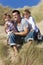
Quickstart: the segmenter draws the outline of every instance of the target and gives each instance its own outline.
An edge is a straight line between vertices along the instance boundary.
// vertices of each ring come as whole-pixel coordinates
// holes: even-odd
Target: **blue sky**
[[[32,6],[36,5],[41,1],[39,0],[0,0],[0,4],[5,5],[3,6],[8,6],[12,8],[21,8],[25,6]]]

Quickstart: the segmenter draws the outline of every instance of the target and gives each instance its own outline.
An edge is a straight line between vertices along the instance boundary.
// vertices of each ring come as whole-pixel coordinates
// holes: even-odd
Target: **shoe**
[[[42,40],[42,35],[38,35],[38,40]]]

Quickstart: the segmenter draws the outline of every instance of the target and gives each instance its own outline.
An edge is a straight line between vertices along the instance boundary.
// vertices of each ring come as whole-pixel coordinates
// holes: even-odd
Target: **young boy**
[[[11,43],[10,42],[9,36],[11,32],[12,34],[12,31],[16,31],[15,32],[17,31],[16,24],[14,21],[11,21],[11,16],[9,14],[5,14],[4,16],[5,24],[5,31],[7,35],[7,43]]]
[[[27,9],[25,9],[23,13],[23,15],[24,19],[28,21],[29,25],[30,23],[32,27],[32,31],[34,31],[34,39],[37,40],[42,40],[42,37],[40,31],[35,22],[33,17],[31,16],[31,12]]]

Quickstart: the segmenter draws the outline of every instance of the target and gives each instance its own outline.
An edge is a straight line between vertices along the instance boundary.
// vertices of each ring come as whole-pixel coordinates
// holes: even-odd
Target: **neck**
[[[27,18],[29,19],[29,18],[31,15]]]
[[[7,20],[10,21],[12,20]]]
[[[19,18],[17,22],[17,24],[20,24],[21,20],[21,18]]]

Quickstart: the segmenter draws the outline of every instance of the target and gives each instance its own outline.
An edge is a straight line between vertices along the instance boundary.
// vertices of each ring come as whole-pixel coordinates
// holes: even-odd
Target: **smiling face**
[[[5,21],[10,21],[11,20],[11,16],[9,15],[7,15],[5,19]]]
[[[27,19],[30,17],[31,13],[28,9],[25,9],[23,13],[24,18],[28,18]]]
[[[19,14],[16,12],[14,12],[13,14],[13,18],[17,23],[20,19],[20,14]]]
[[[24,12],[23,14],[25,19],[26,17],[28,19],[30,15],[28,12]]]

